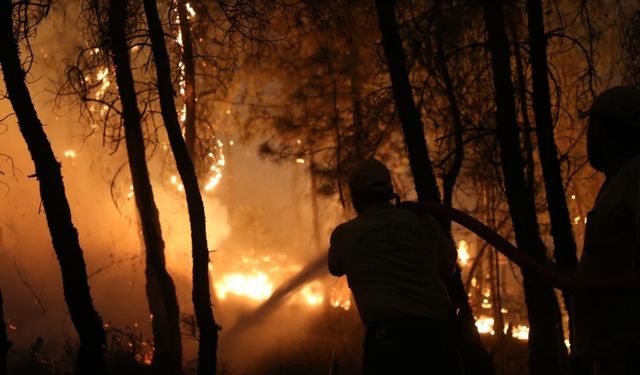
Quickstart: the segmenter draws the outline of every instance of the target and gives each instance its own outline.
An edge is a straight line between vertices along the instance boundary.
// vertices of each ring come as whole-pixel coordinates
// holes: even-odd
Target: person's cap
[[[393,190],[390,172],[383,163],[375,159],[371,158],[360,163],[354,168],[349,177],[349,186],[352,190],[360,192],[392,192]]]
[[[630,86],[617,86],[608,89],[599,94],[594,100],[589,109],[585,112],[580,114],[579,118],[584,118],[594,116],[606,119],[617,120],[627,119],[635,116],[640,115],[640,89]]]

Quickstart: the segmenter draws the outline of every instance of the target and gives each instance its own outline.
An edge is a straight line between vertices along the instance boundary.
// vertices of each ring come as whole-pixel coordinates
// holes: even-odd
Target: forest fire
[[[226,298],[227,294],[233,294],[239,296],[243,296],[256,301],[263,301],[269,298],[273,291],[273,285],[270,281],[267,275],[258,271],[252,274],[233,273],[221,275],[217,278],[222,279],[214,284],[218,297],[223,300]]]
[[[360,374],[362,358],[373,359],[381,369],[385,355],[363,356],[361,351],[383,353],[387,331],[399,337],[396,351],[425,326],[454,330],[463,341],[458,349],[421,332],[420,341],[461,357],[465,367],[484,374],[574,373],[569,355],[611,344],[612,357],[627,357],[640,335],[634,294],[640,284],[636,263],[639,202],[632,199],[640,182],[640,115],[640,5],[631,2],[551,0],[503,1],[286,1],[121,0],[0,1],[0,374],[146,373],[251,375],[327,373]],[[604,267],[615,264],[622,279],[600,280]],[[405,373],[401,366],[417,364],[403,357],[389,373]],[[444,323],[455,310],[455,328]]]
[[[514,325],[506,324],[503,329],[503,333],[506,334],[510,333],[513,338],[524,341],[527,341],[529,337],[529,327],[525,325],[519,324]],[[494,318],[489,316],[479,315],[481,316],[476,317],[476,326],[480,334],[488,334],[492,336],[496,334],[494,327]]]
[[[229,267],[235,271],[225,271],[217,273],[215,267],[211,268],[212,275],[215,275],[214,287],[217,297],[223,301],[229,298],[244,299],[254,304],[265,301],[270,298],[276,289],[286,280],[292,277],[303,268],[300,264],[292,263],[284,253],[273,256],[250,257],[246,256],[241,258],[241,262],[235,267]],[[325,298],[329,297],[329,302],[331,306],[347,310],[351,307],[350,292],[344,283],[337,283],[334,288],[328,288],[327,283],[320,280],[304,283],[289,299],[290,303],[311,306],[320,306],[325,302]]]

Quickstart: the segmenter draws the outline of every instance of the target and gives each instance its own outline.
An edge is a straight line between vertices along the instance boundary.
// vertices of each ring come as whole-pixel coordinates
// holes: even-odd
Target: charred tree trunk
[[[7,93],[18,120],[19,128],[33,160],[40,189],[40,194],[53,244],[61,270],[64,295],[71,319],[80,339],[80,344],[77,367],[77,372],[81,374],[95,374],[104,372],[104,356],[105,334],[101,318],[94,307],[90,292],[83,253],[79,243],[78,234],[72,222],[71,212],[66,195],[61,172],[61,165],[56,159],[33,103],[25,81],[25,73],[21,65],[16,37],[13,32],[12,8],[11,0],[0,0],[0,60]]]
[[[554,256],[557,264],[568,270],[573,270],[577,266],[576,245],[573,235],[569,212],[566,200],[562,177],[561,167],[558,158],[554,134],[549,85],[547,70],[546,36],[544,32],[544,22],[542,4],[541,0],[527,0],[527,8],[533,88],[533,105],[536,122],[536,131],[540,158],[545,184],[546,195],[551,225],[551,232],[554,243]],[[563,296],[567,313],[571,314],[571,301],[570,294],[565,291]]]
[[[0,375],[7,375],[7,357],[9,349],[11,344],[8,340],[6,329],[6,322],[4,321],[3,304],[3,298],[0,290]]]
[[[398,30],[395,14],[394,2],[387,0],[376,0],[375,2],[379,24],[382,36],[382,42],[389,70],[397,110],[408,151],[410,164],[419,201],[440,202],[440,195],[430,160],[422,122],[414,100],[405,60],[405,56]],[[459,346],[465,368],[469,374],[493,374],[491,360],[481,342],[462,281],[459,266],[454,275],[446,282],[449,293],[458,312],[456,319],[456,326],[459,339]],[[449,228],[448,233],[450,237],[450,227],[444,220],[440,220],[443,229]]]
[[[191,230],[193,268],[192,272],[193,281],[192,298],[199,331],[198,370],[198,375],[210,375],[216,373],[217,355],[218,327],[214,318],[211,300],[209,278],[209,251],[207,243],[206,224],[204,205],[193,163],[182,135],[181,129],[176,110],[170,70],[170,62],[164,39],[164,34],[155,0],[144,0],[144,5],[157,75],[157,80],[162,116],[176,163],[179,174],[183,182],[189,215]],[[181,15],[181,26],[184,21]]]
[[[195,155],[195,146],[197,137],[196,122],[196,92],[195,65],[191,32],[191,28],[186,5],[187,0],[178,0],[177,7],[180,22],[179,25],[182,37],[182,62],[184,70],[185,108],[185,116],[184,121],[185,135],[184,140],[189,155],[192,161],[196,160]]]
[[[175,375],[182,374],[182,348],[180,327],[179,308],[174,283],[166,269],[164,249],[158,210],[155,203],[145,156],[145,147],[141,124],[141,115],[139,111],[133,77],[130,65],[128,48],[126,40],[127,0],[111,0],[109,6],[109,38],[112,61],[115,68],[115,75],[121,102],[126,145],[136,204],[140,218],[146,251],[146,264],[145,273],[147,282],[146,289],[151,316],[154,346],[154,354],[152,366],[157,374],[168,374]]]
[[[518,246],[541,261],[546,260],[546,249],[539,232],[534,201],[528,191],[523,171],[524,163],[521,155],[510,62],[509,49],[501,0],[485,0],[484,8],[486,25],[488,33],[488,45],[491,56],[496,103],[497,136],[500,147],[502,169],[504,176],[506,194],[512,219]],[[568,368],[567,352],[564,345],[560,310],[555,294],[552,288],[543,284],[537,277],[523,270],[524,289],[530,325],[529,345],[531,374],[534,375],[567,373]]]

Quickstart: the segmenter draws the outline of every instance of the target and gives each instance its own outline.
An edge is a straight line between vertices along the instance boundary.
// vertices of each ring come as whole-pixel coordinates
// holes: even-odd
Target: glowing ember
[[[470,259],[470,255],[468,250],[468,244],[465,240],[461,240],[458,245],[458,259],[460,263],[461,267],[467,265]]]
[[[480,334],[488,334],[493,335],[495,334],[494,325],[494,318],[487,316],[479,316],[476,320],[476,326]],[[504,328],[505,335],[511,327],[511,336],[516,339],[520,340],[527,341],[529,336],[529,327],[525,325],[512,325],[506,324]]]
[[[305,285],[301,291],[300,294],[306,304],[313,306],[321,305],[324,301],[323,288],[322,284],[316,281],[312,283]]]
[[[524,340],[524,341],[528,340],[529,334],[529,327],[524,325],[515,325],[512,330],[512,337],[513,337],[519,340]]]
[[[481,316],[480,317],[476,319],[476,323],[475,323],[479,333],[482,334],[488,334],[486,333],[493,335],[495,334],[494,327],[494,317]]]
[[[204,186],[205,191],[209,191],[215,188],[219,183],[222,178],[223,174],[222,174],[224,167],[226,164],[225,156],[223,151],[224,143],[218,139],[217,145],[218,143],[219,156],[216,162],[211,165],[209,169],[211,173]],[[209,158],[214,158],[214,154],[211,152],[208,154]]]
[[[296,163],[301,164],[305,164],[305,160],[301,158],[297,158],[296,161]]]
[[[337,280],[336,285],[331,296],[330,305],[336,308],[341,308],[345,310],[349,310],[351,306],[351,293],[346,282],[346,277],[342,277]]]

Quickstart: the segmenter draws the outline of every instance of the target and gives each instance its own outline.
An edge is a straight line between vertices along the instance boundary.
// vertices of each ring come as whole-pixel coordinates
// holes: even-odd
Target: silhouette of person
[[[395,197],[389,171],[380,161],[369,159],[358,165],[350,174],[349,185],[353,206],[358,214],[356,218],[338,226],[331,235],[329,254],[329,271],[335,276],[346,276],[361,318],[366,327],[363,367],[364,374],[460,374],[460,361],[454,343],[454,333],[449,321],[453,313],[450,299],[441,278],[449,276],[453,273],[457,256],[455,246],[444,234],[435,220],[427,215],[420,215],[409,209],[398,208],[389,202]]]
[[[585,117],[589,116],[587,132],[587,149],[589,161],[592,167],[605,175],[605,180],[587,217],[583,251],[576,272],[576,276],[594,279],[605,279],[615,277],[640,277],[640,185],[640,90],[632,87],[617,86],[606,90],[595,99]],[[573,296],[573,314],[574,341],[572,347],[572,355],[592,363],[595,375],[613,375],[640,374],[640,290],[612,291],[577,291]]]

